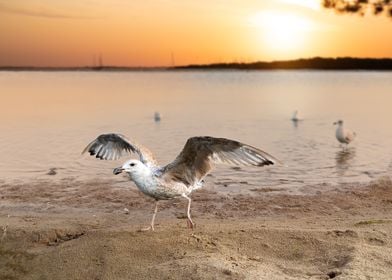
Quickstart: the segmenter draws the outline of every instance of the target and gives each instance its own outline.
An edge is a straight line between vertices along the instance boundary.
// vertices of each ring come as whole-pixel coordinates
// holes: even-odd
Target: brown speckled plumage
[[[148,149],[133,141],[132,142],[120,134],[104,134],[99,136],[84,149],[83,153],[88,151],[90,155],[95,156],[100,159],[110,160],[117,159],[122,156],[124,152],[129,153],[133,152],[139,155],[140,161],[130,160],[124,163],[122,167],[114,169],[114,175],[124,171],[128,173],[131,179],[143,193],[152,197],[157,200],[168,199],[178,196],[188,199],[188,224],[192,227],[193,223],[190,217],[190,206],[191,200],[188,196],[195,190],[201,187],[203,182],[203,178],[211,171],[214,163],[224,163],[233,165],[256,166],[272,165],[280,162],[276,158],[257,148],[236,141],[223,138],[216,138],[207,136],[189,138],[180,154],[176,157],[174,161],[163,167],[159,167],[151,152]],[[154,229],[154,221],[157,210],[157,204],[155,210],[150,228]]]

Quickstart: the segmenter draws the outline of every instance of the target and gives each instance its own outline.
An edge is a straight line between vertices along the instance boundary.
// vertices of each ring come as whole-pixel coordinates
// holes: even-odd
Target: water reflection
[[[155,112],[154,115],[154,120],[157,124],[158,123],[161,121],[161,114],[159,112]]]
[[[336,166],[338,175],[341,176],[345,175],[346,171],[348,171],[352,165],[353,164],[356,153],[356,149],[353,147],[349,147],[351,148],[346,148],[338,151],[335,158],[336,162]]]

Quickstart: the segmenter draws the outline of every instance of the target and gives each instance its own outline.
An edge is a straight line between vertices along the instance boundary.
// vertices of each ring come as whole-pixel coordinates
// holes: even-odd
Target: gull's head
[[[141,161],[133,159],[126,162],[120,167],[114,169],[113,172],[116,176],[124,171],[131,174],[136,173],[139,171],[140,171],[145,168],[144,164]]]
[[[343,120],[339,120],[333,123],[335,125],[343,125]]]

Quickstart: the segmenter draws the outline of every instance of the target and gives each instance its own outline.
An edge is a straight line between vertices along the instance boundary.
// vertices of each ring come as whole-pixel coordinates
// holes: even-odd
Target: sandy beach
[[[141,228],[149,223],[154,202],[134,189],[118,189],[110,186],[110,181],[82,182],[75,180],[63,180],[57,183],[43,181],[27,184],[1,184],[0,217],[1,234],[0,253],[0,279],[333,279],[392,279],[392,181],[386,176],[368,184],[358,185],[347,184],[336,187],[324,186],[306,186],[301,192],[307,195],[290,195],[283,191],[266,187],[256,188],[251,195],[222,195],[209,191],[207,187],[193,195],[192,213],[197,226],[193,231],[186,228],[185,211],[186,201],[174,200],[161,203],[155,232],[139,232]]]

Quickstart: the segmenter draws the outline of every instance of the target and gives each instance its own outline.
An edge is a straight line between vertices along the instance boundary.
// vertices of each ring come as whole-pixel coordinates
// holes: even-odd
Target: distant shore
[[[162,67],[138,67],[116,66],[100,66],[56,67],[15,66],[0,66],[0,71],[169,71],[192,70],[244,70],[248,71],[257,70],[337,70],[341,71],[354,70],[392,71],[392,58],[354,58],[350,57],[328,58],[315,57],[314,58],[265,62],[261,61],[248,63],[237,62],[227,63],[197,64],[193,64],[180,66]]]

